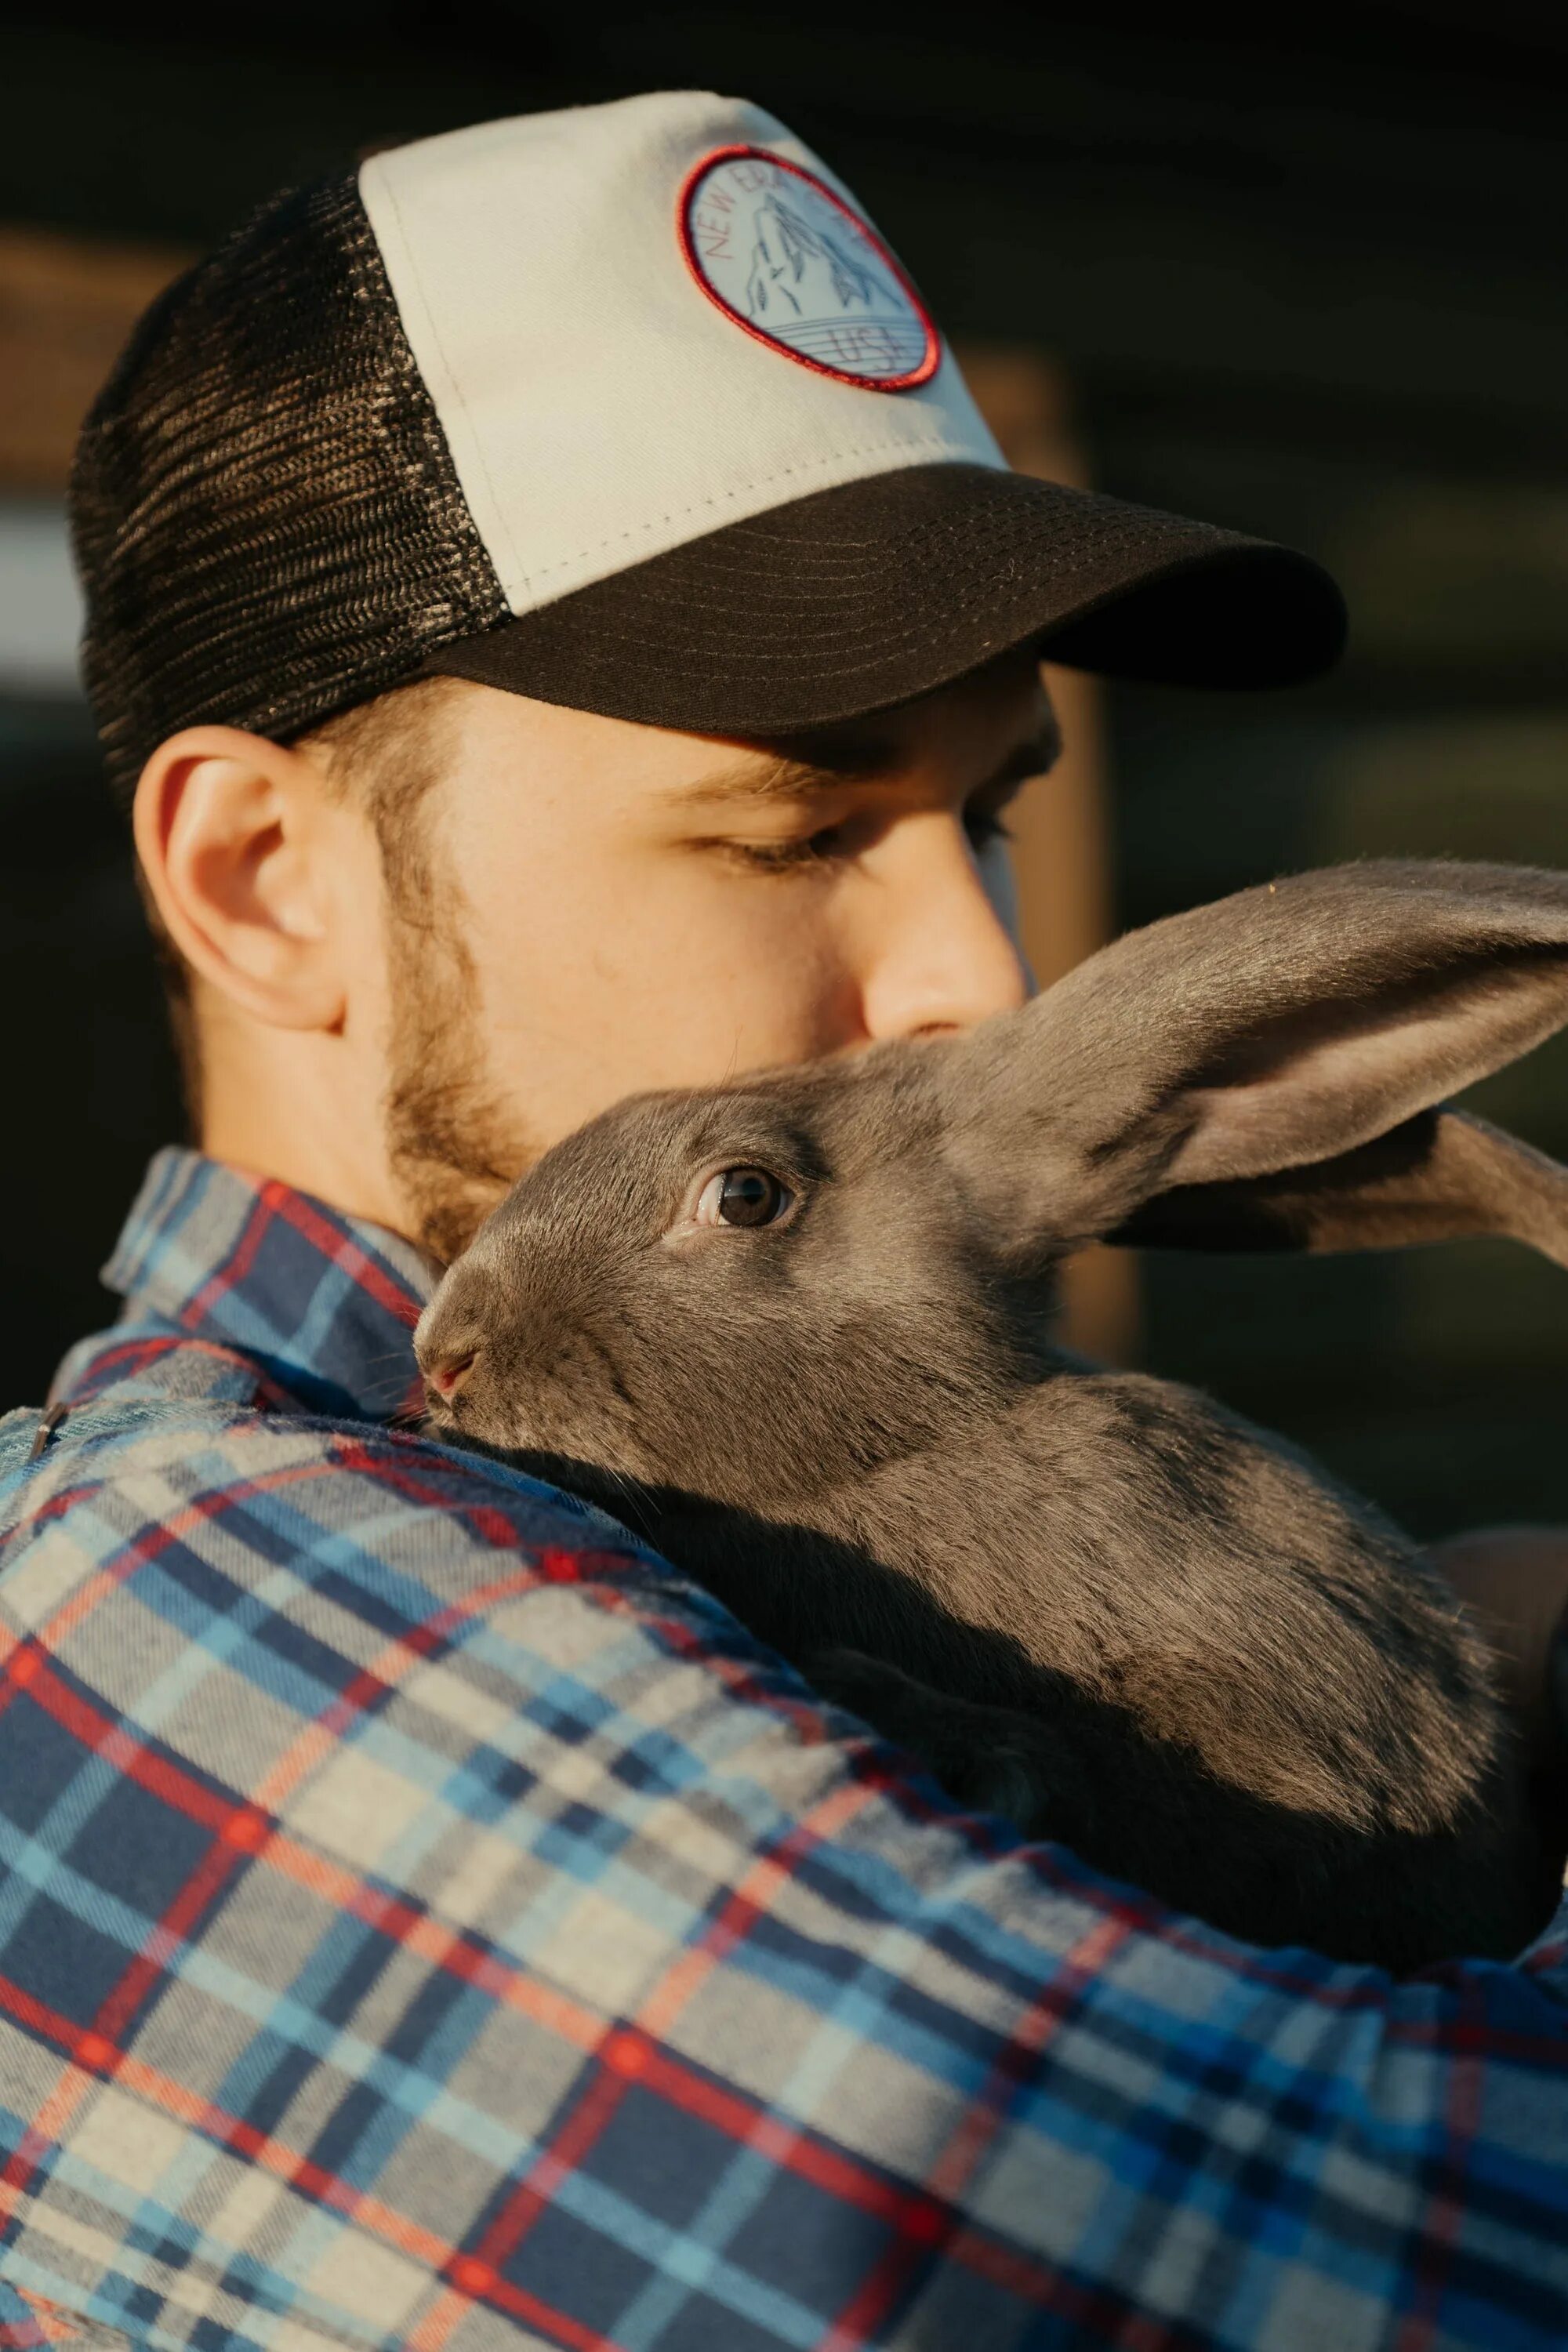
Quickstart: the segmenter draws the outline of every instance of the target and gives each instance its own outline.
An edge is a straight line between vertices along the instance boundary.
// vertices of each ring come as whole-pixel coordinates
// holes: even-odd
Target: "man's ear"
[[[137,853],[153,901],[171,940],[194,972],[251,1017],[276,1027],[334,1031],[342,1022],[345,1000],[340,928],[332,919],[342,816],[321,769],[305,754],[234,728],[201,725],[169,738],[150,758],[139,781],[132,816]]]

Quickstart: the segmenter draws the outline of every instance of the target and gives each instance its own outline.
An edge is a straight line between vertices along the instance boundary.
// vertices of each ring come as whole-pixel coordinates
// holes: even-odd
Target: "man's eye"
[[[830,865],[841,850],[839,827],[824,827],[810,835],[766,842],[731,844],[733,854],[752,869],[769,873],[784,873]]]
[[[696,1224],[755,1228],[778,1222],[794,1203],[795,1194],[769,1170],[749,1165],[722,1170],[707,1181],[693,1214]]]
[[[817,829],[809,835],[768,841],[725,843],[726,852],[752,871],[776,875],[831,870],[857,856],[878,828],[851,817]],[[1014,837],[999,809],[981,806],[965,809],[963,821],[971,846],[979,853],[999,841],[1007,842]]]

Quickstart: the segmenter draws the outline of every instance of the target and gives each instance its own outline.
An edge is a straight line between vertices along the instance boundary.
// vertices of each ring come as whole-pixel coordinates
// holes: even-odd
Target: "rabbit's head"
[[[901,1044],[704,1091],[637,1097],[613,1108],[542,1157],[447,1274],[416,1339],[436,1424],[484,1445],[565,1455],[637,1478],[751,1505],[854,1478],[1048,1374],[1051,1274],[1063,1255],[1095,1236],[1212,1246],[1345,1246],[1479,1231],[1514,1232],[1562,1255],[1568,1231],[1559,1172],[1504,1138],[1432,1107],[1568,1021],[1568,879],[1505,867],[1371,863],[1281,881],[1150,927],[1105,949],[1027,1007],[958,1037]]]
[[[992,1400],[1044,1350],[1043,1302],[996,1278],[944,1152],[939,1044],[772,1074],[710,1092],[654,1094],[624,1101],[549,1151],[495,1212],[426,1309],[416,1342],[436,1422],[489,1445],[558,1453],[732,1501],[800,1486],[803,1463],[828,1481],[928,1441],[967,1396]]]

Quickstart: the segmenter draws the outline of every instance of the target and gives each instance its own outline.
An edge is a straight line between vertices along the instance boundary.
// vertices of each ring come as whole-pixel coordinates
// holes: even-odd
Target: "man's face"
[[[643,1088],[702,1084],[891,1038],[959,1029],[1022,1002],[1030,985],[1016,940],[1003,812],[1022,783],[1050,763],[1057,735],[1034,659],[1016,654],[894,713],[767,743],[707,738],[637,726],[470,686],[449,711],[439,779],[422,810],[429,888],[398,894],[393,915],[389,1140],[416,1228],[439,1256],[455,1255],[492,1203],[538,1152],[614,1101]]]

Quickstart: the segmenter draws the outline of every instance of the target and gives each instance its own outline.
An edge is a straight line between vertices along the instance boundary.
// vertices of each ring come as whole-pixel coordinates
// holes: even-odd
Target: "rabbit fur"
[[[617,1105],[540,1158],[446,1276],[416,1335],[436,1433],[499,1453],[597,1501],[700,1580],[823,1691],[919,1757],[950,1791],[1236,1935],[1409,1970],[1452,1953],[1510,1955],[1546,1923],[1555,1886],[1488,1654],[1439,1574],[1393,1524],[1291,1447],[1185,1387],[1085,1363],[1053,1339],[1057,1268],[1092,1237],[1196,1247],[1342,1247],[1509,1233],[1568,1264],[1568,1178],[1550,1161],[1442,1102],[1568,1022],[1568,877],[1521,869],[1410,861],[1367,864],[1287,878],[1128,934],[1020,1010],[969,1032]],[[760,1171],[782,1204],[764,1223],[736,1226],[715,1203],[728,1171]]]

